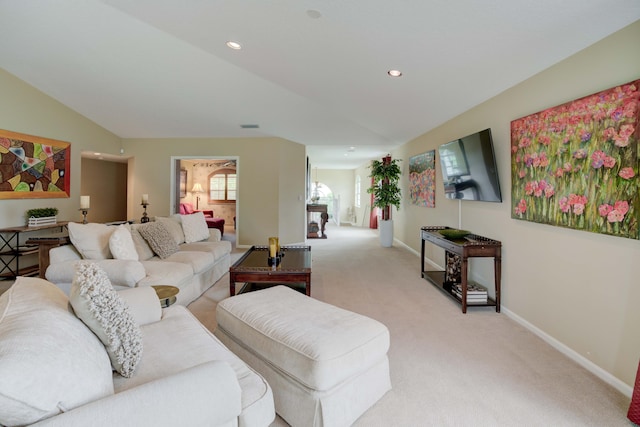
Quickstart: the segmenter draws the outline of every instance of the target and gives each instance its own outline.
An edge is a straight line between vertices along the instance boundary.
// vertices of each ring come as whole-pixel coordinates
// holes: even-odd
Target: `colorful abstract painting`
[[[640,79],[512,121],[511,130],[512,218],[635,239],[639,239],[638,214],[640,210],[638,166]]]
[[[70,143],[7,131],[0,130],[0,199],[33,198],[68,198],[70,190]]]
[[[415,205],[433,208],[435,207],[435,149],[428,152],[411,157],[409,161],[409,190],[411,203]]]

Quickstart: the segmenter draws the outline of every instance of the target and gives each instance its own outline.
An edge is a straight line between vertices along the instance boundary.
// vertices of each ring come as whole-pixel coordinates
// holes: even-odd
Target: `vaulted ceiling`
[[[639,19],[640,0],[225,0],[0,0],[0,67],[123,138],[204,137],[280,137],[306,145],[314,168],[355,168],[371,158],[378,157]],[[232,50],[224,44],[230,40],[240,42],[242,50]],[[393,78],[386,73],[395,68],[404,75]]]

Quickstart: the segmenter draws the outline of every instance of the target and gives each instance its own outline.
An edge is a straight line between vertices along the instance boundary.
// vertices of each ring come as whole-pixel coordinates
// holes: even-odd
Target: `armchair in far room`
[[[180,214],[192,214],[196,212],[203,212],[205,218],[213,218],[214,216],[213,210],[195,210],[193,209],[193,205],[190,203],[180,203]]]
[[[196,212],[203,212],[208,228],[215,228],[220,230],[222,237],[224,234],[225,218],[215,218],[213,210],[194,210],[192,204],[188,203],[180,203],[180,214],[184,215],[187,214],[192,214]]]

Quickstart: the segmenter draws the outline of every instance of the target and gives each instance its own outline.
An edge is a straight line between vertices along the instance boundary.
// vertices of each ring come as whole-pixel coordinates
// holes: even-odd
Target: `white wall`
[[[120,139],[96,124],[0,68],[0,129],[69,142],[71,146],[71,177],[69,198],[41,199],[0,199],[0,227],[12,227],[26,224],[25,213],[27,209],[45,207],[58,207],[58,220],[81,221],[83,217],[79,211],[81,168],[81,152],[86,150],[111,154],[118,154],[120,146]]]
[[[395,215],[395,237],[419,252],[419,228],[424,225],[444,225],[457,227],[460,213],[463,228],[503,242],[502,302],[506,311],[563,344],[576,356],[629,385],[633,384],[640,356],[640,311],[637,306],[640,296],[640,241],[520,221],[511,218],[510,147],[510,121],[526,115],[621,84],[640,78],[640,57],[637,53],[640,34],[640,21],[632,25],[408,143],[392,153],[393,157],[402,159],[403,205]],[[436,148],[441,144],[488,127],[492,129],[504,203],[461,202],[450,200],[444,198],[441,172],[437,163],[436,209],[412,206],[407,199],[408,177],[408,160],[411,156]],[[492,263],[485,260],[472,264],[473,272],[479,280],[490,284],[493,279]],[[467,316],[474,316],[472,309]]]
[[[172,186],[173,178],[171,174],[172,157],[237,157],[238,197],[236,208],[237,230],[237,245],[242,246],[267,243],[269,236],[279,236],[283,244],[304,242],[306,211],[304,197],[305,167],[305,149],[302,145],[278,138],[178,138],[173,139],[125,139],[123,143],[127,154],[135,157],[135,165],[129,164],[130,181],[129,196],[129,217],[136,218],[141,214],[140,202],[142,194],[148,194],[150,199],[149,216],[165,216],[172,213],[171,199],[169,190]]]

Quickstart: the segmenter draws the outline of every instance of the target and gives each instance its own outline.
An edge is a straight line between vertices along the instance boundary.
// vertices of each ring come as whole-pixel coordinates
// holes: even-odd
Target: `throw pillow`
[[[147,242],[151,248],[161,259],[165,259],[179,250],[177,243],[163,224],[158,222],[150,222],[139,227],[138,228],[139,233]]]
[[[129,227],[126,225],[119,225],[112,233],[109,240],[109,248],[114,258],[121,260],[131,260],[138,261],[138,256]]]
[[[171,217],[156,217],[156,222],[163,224],[172,236],[178,245],[185,242],[185,238],[179,216],[177,218],[173,216]]]
[[[104,224],[93,223],[85,224],[70,222],[67,226],[71,242],[82,256],[84,259],[107,259],[112,257],[109,247],[109,239],[115,227]]]
[[[132,376],[142,356],[143,345],[141,332],[128,307],[113,288],[105,272],[94,263],[87,261],[81,261],[76,264],[76,272],[70,291],[69,300],[76,314],[98,337],[106,349],[114,369],[124,377],[128,378]]]
[[[139,234],[138,228],[146,224],[133,224],[130,229],[132,237],[138,256],[139,261],[145,261],[151,259],[154,255],[153,251],[144,238]]]
[[[31,424],[113,394],[114,390],[111,365],[104,347],[94,334],[69,309],[69,300],[61,289],[46,280],[32,277],[18,277],[13,285],[0,296],[0,425],[10,426]]]
[[[210,235],[208,227],[203,212],[198,212],[188,215],[181,215],[182,226],[185,237],[185,243],[191,243],[208,239]]]

